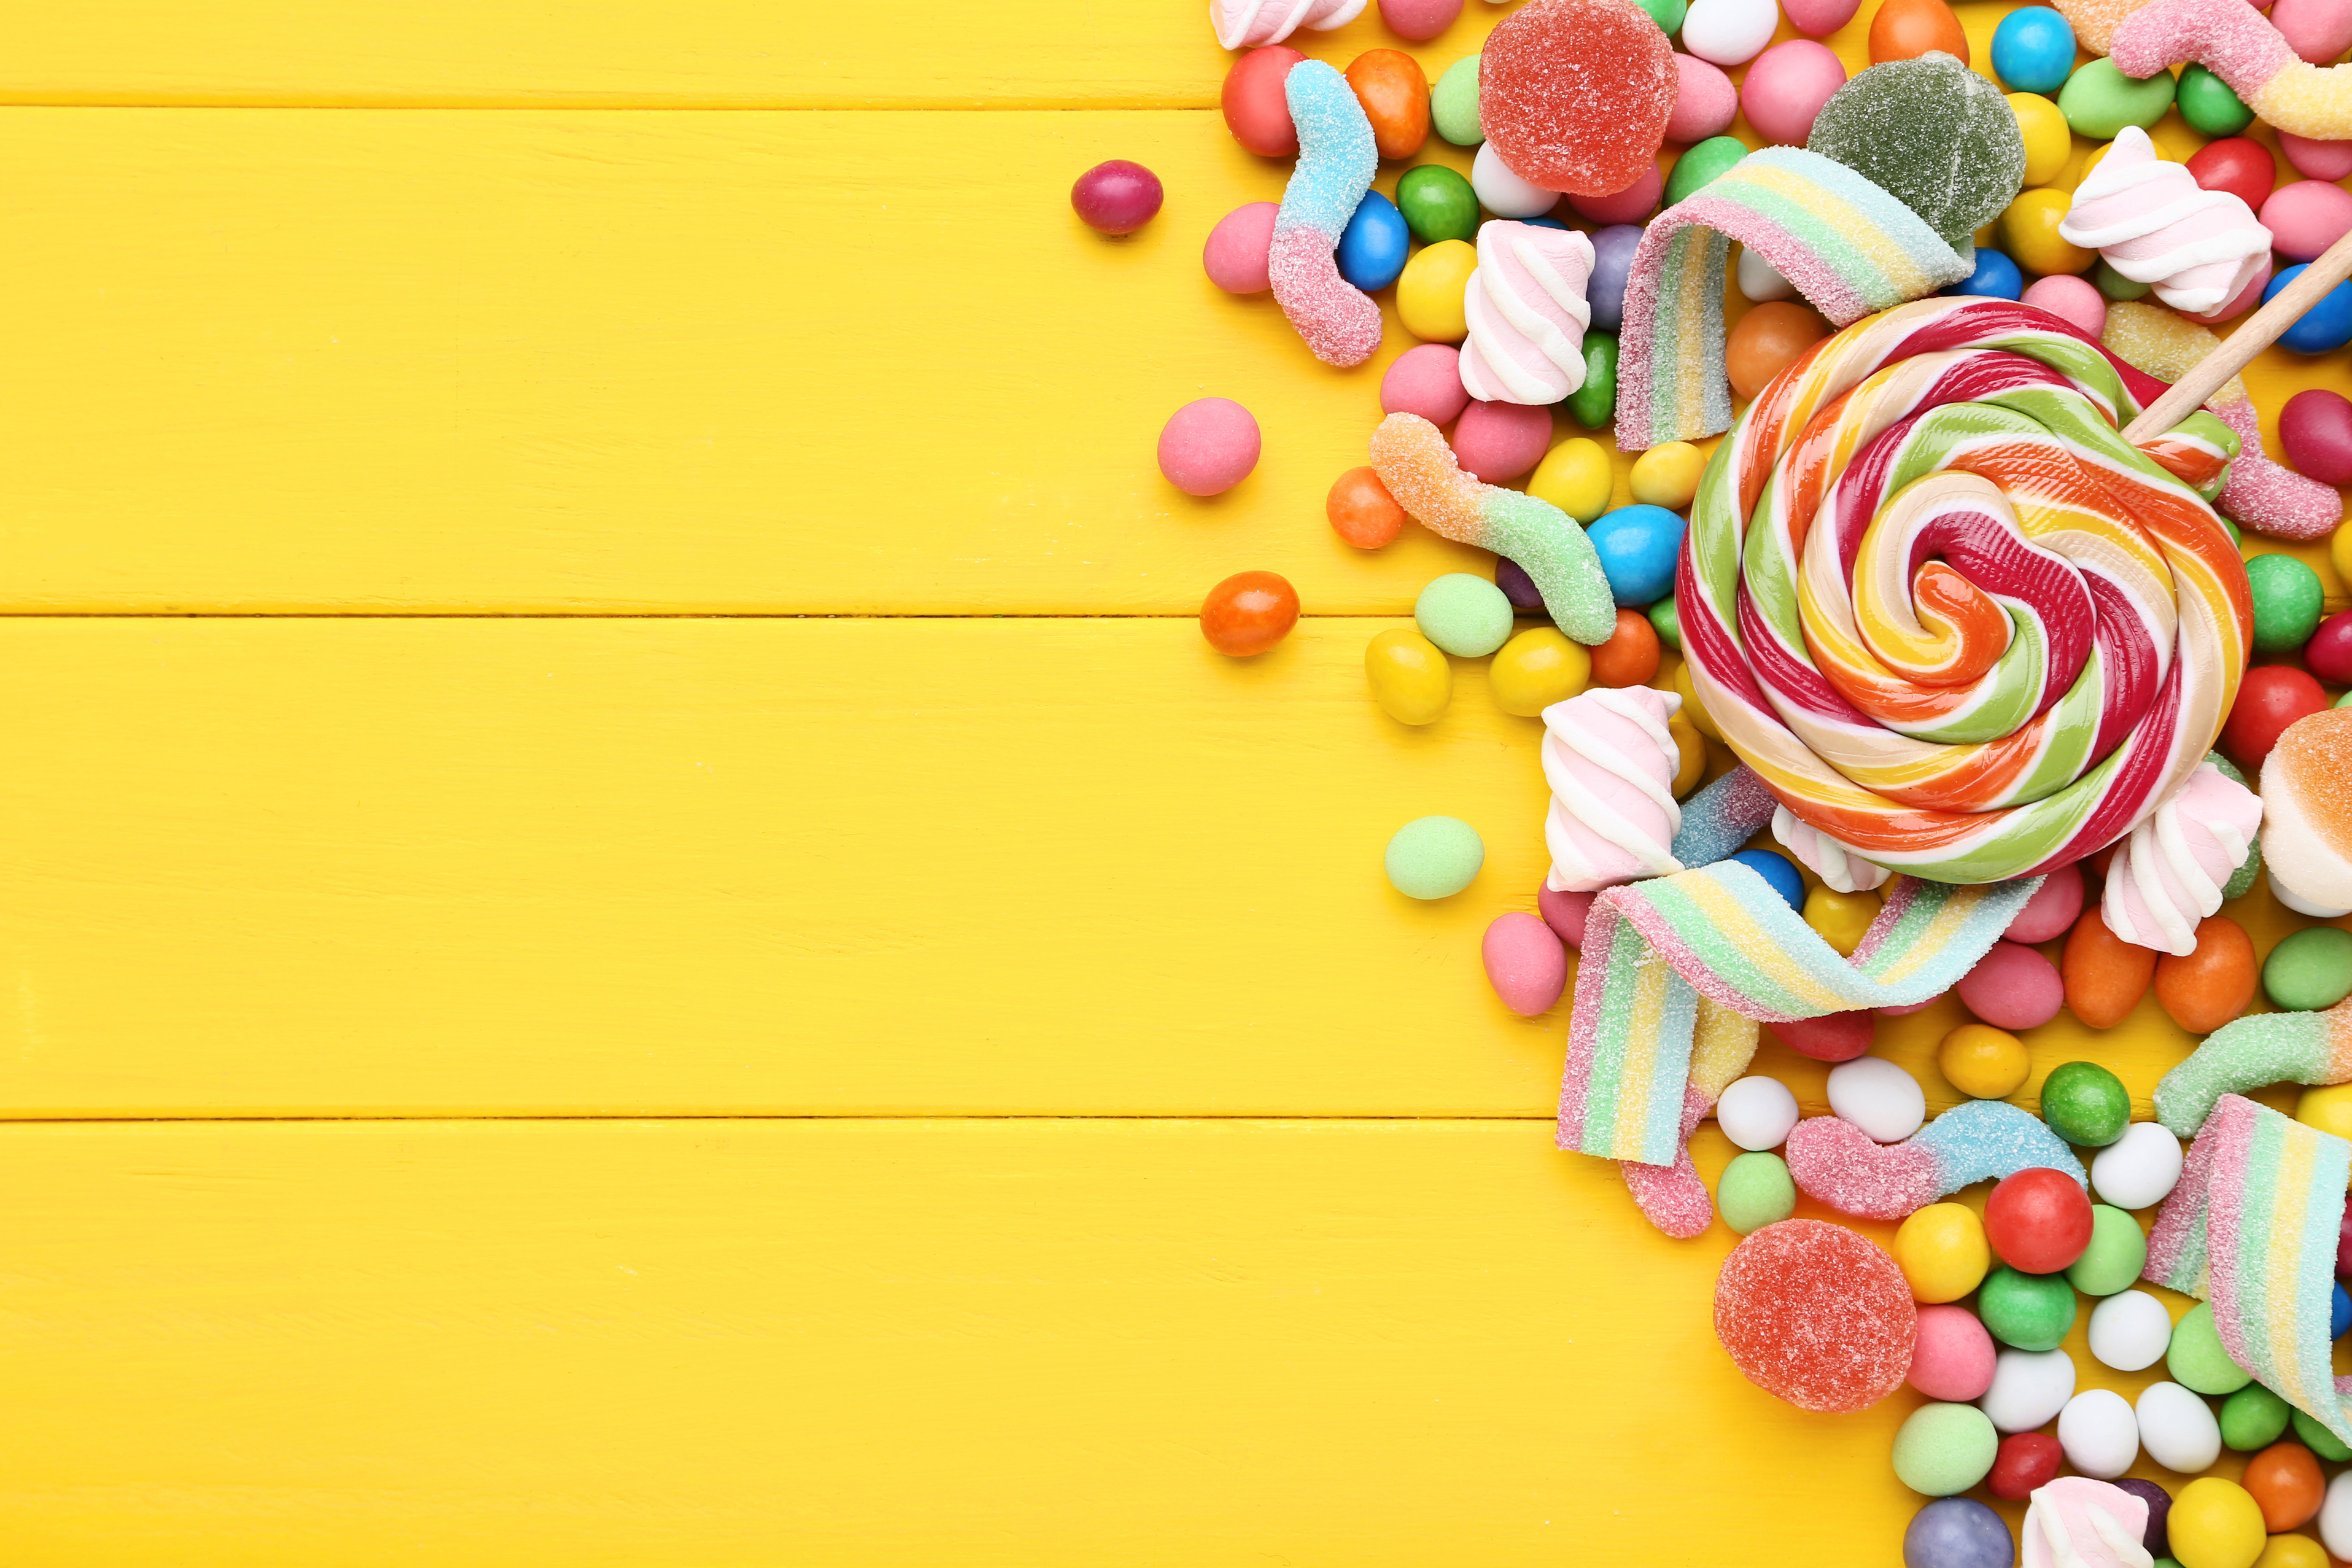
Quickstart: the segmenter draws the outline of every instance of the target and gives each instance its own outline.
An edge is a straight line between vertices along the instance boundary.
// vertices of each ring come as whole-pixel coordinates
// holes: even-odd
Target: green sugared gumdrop
[[[1970,1405],[1928,1404],[1914,1411],[1899,1428],[1891,1456],[1896,1475],[1906,1487],[1929,1496],[1950,1496],[1968,1490],[1990,1473],[1998,1447],[1998,1434],[1984,1412]]]
[[[2233,1394],[2252,1381],[2252,1376],[2230,1359],[2219,1338],[2210,1304],[2200,1301],[2176,1323],[2165,1362],[2172,1379],[2194,1392],[2210,1396]]]
[[[2128,1212],[2105,1205],[2093,1205],[2093,1237],[2084,1253],[2064,1272],[2069,1282],[2084,1294],[2096,1298],[2113,1295],[2131,1286],[2138,1278],[2146,1261],[2146,1238],[2137,1223]]]
[[[1745,1152],[1731,1160],[1718,1181],[1717,1205],[1727,1227],[1743,1236],[1791,1216],[1795,1209],[1796,1189],[1789,1169],[1780,1155],[1769,1152]]]
[[[1816,117],[1807,149],[1851,167],[1901,200],[1966,258],[1973,254],[1973,233],[2003,213],[2022,186],[2026,153],[2015,113],[1996,84],[1942,52],[1876,65],[1859,73],[1832,95]]]
[[[1388,879],[1401,893],[1420,900],[1443,899],[1462,891],[1475,879],[1483,864],[1484,845],[1477,832],[1465,822],[1450,816],[1430,816],[1406,824],[1390,839],[1383,862]]]

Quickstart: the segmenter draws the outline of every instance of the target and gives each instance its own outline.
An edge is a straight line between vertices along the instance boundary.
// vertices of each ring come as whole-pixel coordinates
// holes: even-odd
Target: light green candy
[[[2165,1363],[2173,1379],[2194,1392],[2209,1395],[2224,1395],[2235,1393],[2252,1382],[2252,1376],[2230,1359],[2219,1338],[2210,1304],[2200,1301],[2175,1325]]]
[[[2127,77],[2109,59],[2098,58],[2075,70],[2061,91],[2057,105],[2073,132],[2096,141],[2110,141],[2126,126],[2137,126],[2144,130],[2155,125],[2172,106],[2177,83],[2169,71],[2158,71],[2143,81]]]
[[[1461,58],[1446,68],[1433,88],[1431,99],[1432,123],[1438,135],[1450,143],[1469,148],[1481,144],[1486,139],[1478,114],[1479,56],[1474,55]]]
[[[2352,933],[2333,926],[2315,926],[2294,932],[2281,942],[2265,961],[2263,972],[2263,986],[2273,1003],[2285,1011],[2317,1011],[2326,1009],[2352,994]]]
[[[2084,1294],[2094,1297],[2107,1297],[2128,1288],[2137,1279],[2146,1262],[2146,1238],[2137,1221],[2126,1211],[2105,1205],[2093,1205],[2094,1227],[2092,1239],[2084,1253],[2065,1272],[2070,1282]]]
[[[1433,815],[1407,824],[1393,835],[1385,851],[1384,867],[1388,879],[1400,892],[1419,900],[1444,899],[1463,890],[1475,879],[1483,865],[1484,847],[1478,833],[1460,818]]]
[[[1736,1233],[1744,1236],[1793,1215],[1797,1191],[1787,1165],[1779,1155],[1766,1152],[1740,1153],[1727,1164],[1718,1183],[1717,1203],[1726,1225]]]
[[[1483,658],[1499,649],[1514,631],[1514,613],[1507,595],[1489,579],[1459,572],[1440,576],[1427,584],[1417,598],[1413,616],[1422,634],[1445,652],[1462,658]]]
[[[1897,1478],[1914,1490],[1935,1498],[1964,1492],[1984,1479],[1992,1467],[2000,1439],[1987,1415],[1971,1405],[1928,1404],[1913,1412],[1898,1431],[1891,1458]]]

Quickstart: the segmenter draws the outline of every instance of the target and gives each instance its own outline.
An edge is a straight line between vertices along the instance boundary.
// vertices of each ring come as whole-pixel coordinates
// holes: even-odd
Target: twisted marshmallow
[[[1681,698],[1648,688],[1598,688],[1545,709],[1542,769],[1554,797],[1546,821],[1546,837],[1554,863],[1547,883],[1554,890],[1590,891],[1685,869],[1669,848],[1682,815],[1670,789],[1679,763],[1679,748],[1666,726]]]
[[[1845,893],[1874,889],[1883,885],[1893,873],[1860,857],[1857,853],[1795,816],[1785,805],[1775,805],[1770,825],[1771,835],[1801,863],[1817,873],[1831,890]]]
[[[2241,198],[2227,192],[2202,189],[2184,164],[2160,160],[2144,129],[2127,125],[2118,133],[2108,153],[2075,190],[2059,234],[2071,244],[2097,251],[2116,271],[2136,281],[2150,284],[2158,299],[2184,313],[2211,319],[2239,296],[2268,261],[2272,236]]]
[[[2146,1500],[2106,1481],[2072,1476],[2057,1479],[2032,1491],[2022,1533],[2022,1568],[2150,1568],[2155,1560],[2142,1542],[2149,1510]]]
[[[1365,9],[1367,0],[1211,0],[1209,14],[1220,46],[1231,50],[1281,42],[1301,26],[1320,31],[1334,29],[1352,20]]]
[[[2252,847],[2263,814],[2262,799],[2206,762],[2126,837],[2110,868],[2101,909],[2105,923],[2120,940],[2184,957],[2196,950],[2196,923],[2220,910],[2225,887]]]
[[[1594,249],[1585,234],[1497,219],[1481,226],[1476,243],[1478,263],[1467,284],[1465,304],[1469,335],[1459,356],[1460,377],[1471,396],[1483,401],[1544,406],[1560,401],[1580,387],[1584,379],[1583,335],[1591,319],[1585,290],[1594,264]]]

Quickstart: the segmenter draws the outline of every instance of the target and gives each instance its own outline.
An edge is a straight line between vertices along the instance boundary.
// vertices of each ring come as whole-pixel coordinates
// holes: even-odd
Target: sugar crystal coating
[[[1342,368],[1360,363],[1378,349],[1382,332],[1379,305],[1340,276],[1334,255],[1339,239],[1377,171],[1378,158],[1373,132],[1360,102],[1341,74],[1321,61],[1305,60],[1292,67],[1285,80],[1285,94],[1299,136],[1300,153],[1276,216],[1269,259],[1270,284],[1284,312],[1318,358]]]
[[[2026,153],[2015,113],[1994,84],[1945,53],[1877,65],[1858,74],[1829,100],[1814,121],[1807,148],[1851,167],[1905,203],[1964,257],[1970,253],[1973,233],[2002,213],[2021,187]]]
[[[1714,1307],[1716,1332],[1742,1373],[1759,1387],[1801,1408],[1821,1412],[1851,1412],[1867,1408],[1900,1387],[1908,1371],[1916,1338],[1916,1313],[1906,1281],[1893,1258],[1867,1239],[1840,1226],[1814,1220],[1790,1219],[1755,1231],[1734,1249],[1718,1276]]]
[[[1533,0],[1494,29],[1481,52],[1478,79],[1479,116],[1487,142],[1513,172],[1538,185],[1575,195],[1602,196],[1623,191],[1651,167],[1677,98],[1680,74],[1665,36],[1646,11],[1631,0]]]

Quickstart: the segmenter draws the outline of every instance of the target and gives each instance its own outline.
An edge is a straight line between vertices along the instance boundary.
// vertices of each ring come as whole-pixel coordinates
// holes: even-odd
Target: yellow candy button
[[[1489,684],[1497,706],[1508,714],[1530,718],[1539,716],[1545,708],[1583,692],[1591,677],[1591,658],[1587,650],[1550,626],[1520,631],[1494,654],[1489,668]]]
[[[1937,1065],[1946,1079],[1963,1093],[1977,1099],[2000,1099],[2017,1091],[2030,1076],[2031,1059],[2027,1047],[2014,1035],[1983,1024],[1968,1024],[1948,1032],[1938,1047]]]
[[[2058,177],[2072,152],[2071,130],[2055,102],[2036,94],[2019,92],[2007,95],[2023,138],[2025,152],[2024,185],[2028,188],[2045,184]]]
[[[2301,1093],[2295,1110],[2295,1120],[2322,1131],[2352,1139],[2352,1083],[2337,1086],[2306,1089]]]
[[[1893,1254],[1919,1303],[1956,1301],[1976,1289],[1990,1269],[1991,1256],[1982,1224],[1976,1213],[1961,1203],[1947,1202],[1924,1206],[1904,1220],[1894,1240]]]
[[[1579,437],[1562,442],[1547,455],[1527,485],[1527,493],[1551,504],[1580,523],[1590,524],[1610,508],[1613,481],[1612,464],[1607,452],[1597,441]]]
[[[1801,917],[1837,953],[1851,957],[1882,908],[1882,897],[1874,890],[1843,893],[1823,886],[1815,888],[1807,894]]]
[[[1465,292],[1468,280],[1477,264],[1475,248],[1462,240],[1445,240],[1428,246],[1412,258],[1398,279],[1396,300],[1399,317],[1406,330],[1423,342],[1457,342],[1466,336]]]
[[[2097,258],[2097,253],[2071,244],[2058,231],[2069,209],[2071,199],[2066,193],[2053,189],[2026,189],[2014,199],[2002,216],[2001,226],[2011,257],[2026,273],[2045,276],[2079,273],[2089,268]]]
[[[1706,459],[1697,447],[1686,442],[1670,441],[1650,447],[1638,456],[1632,465],[1631,488],[1634,501],[1678,510],[1692,504]]]

